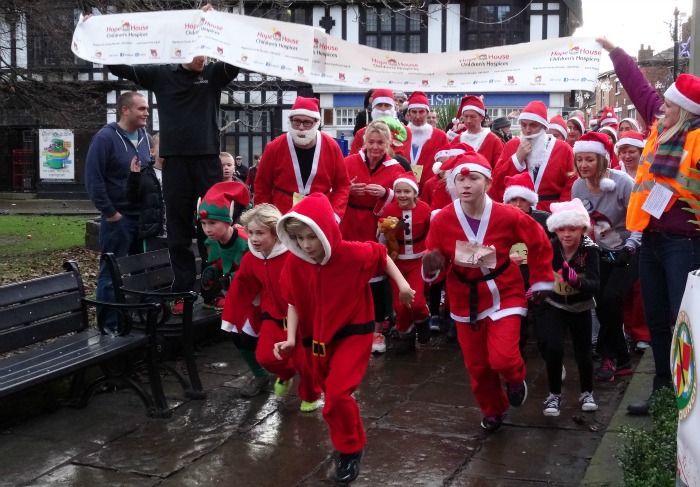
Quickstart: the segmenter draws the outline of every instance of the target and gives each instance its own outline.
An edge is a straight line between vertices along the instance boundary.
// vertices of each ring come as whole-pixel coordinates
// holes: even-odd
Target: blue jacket
[[[85,166],[85,185],[90,198],[95,206],[101,213],[103,218],[110,218],[118,212],[124,214],[139,215],[139,205],[129,202],[126,195],[126,185],[131,171],[130,167],[132,158],[136,155],[142,166],[148,164],[151,158],[150,149],[150,137],[143,128],[138,130],[138,150],[128,138],[127,133],[121,129],[117,123],[113,122],[106,125],[96,133],[92,140],[87,154]]]

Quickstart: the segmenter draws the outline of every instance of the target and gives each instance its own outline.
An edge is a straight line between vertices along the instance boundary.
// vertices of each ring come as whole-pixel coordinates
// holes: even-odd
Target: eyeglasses
[[[316,124],[316,120],[306,120],[294,119],[290,119],[291,123],[293,127],[298,128],[303,126],[304,128],[308,129],[312,127]]]

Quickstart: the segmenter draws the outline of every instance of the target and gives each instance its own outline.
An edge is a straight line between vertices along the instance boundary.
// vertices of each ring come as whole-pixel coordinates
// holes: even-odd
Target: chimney
[[[652,58],[654,53],[653,49],[649,46],[645,49],[643,43],[640,47],[638,54],[638,61],[640,62],[648,60]]]

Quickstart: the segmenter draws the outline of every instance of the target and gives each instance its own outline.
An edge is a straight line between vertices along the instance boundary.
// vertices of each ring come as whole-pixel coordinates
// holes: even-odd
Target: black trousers
[[[561,377],[564,347],[564,339],[567,329],[571,335],[575,359],[577,363],[581,388],[581,392],[592,392],[593,382],[593,367],[591,347],[591,330],[592,324],[590,311],[578,312],[571,312],[548,305],[536,308],[535,313],[535,328],[539,350],[546,362],[549,392],[555,394],[561,394]]]
[[[206,261],[206,249],[204,242],[206,238],[196,217],[197,201],[215,184],[222,181],[223,177],[221,162],[218,155],[172,156],[166,157],[163,166],[163,192],[167,217],[167,238],[174,278],[172,288],[174,292],[194,290],[197,275],[200,270],[195,268],[195,256],[191,249],[193,236],[197,238],[200,255]]]

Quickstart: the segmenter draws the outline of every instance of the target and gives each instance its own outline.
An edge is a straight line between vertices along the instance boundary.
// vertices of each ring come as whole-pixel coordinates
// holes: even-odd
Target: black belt
[[[473,330],[477,330],[480,328],[476,326],[478,311],[478,283],[495,279],[509,267],[511,263],[510,259],[507,259],[504,263],[493,271],[476,279],[469,279],[459,273],[455,269],[455,265],[452,266],[452,272],[460,282],[469,286],[470,295],[469,299],[470,311],[470,324]]]
[[[362,210],[373,211],[374,209],[374,207],[373,206],[369,207],[358,205],[349,202],[348,201],[347,206],[354,209]]]
[[[403,240],[397,239],[397,242],[401,244],[408,245],[412,245],[425,239],[426,235],[427,234],[424,234],[419,237],[414,239],[409,239]]]
[[[263,312],[261,315],[261,321],[263,320],[267,320],[275,322],[282,330],[286,331],[287,329],[287,322],[286,318],[280,319],[272,317],[268,312]]]
[[[294,194],[293,192],[289,192],[276,186],[273,186],[272,189],[273,191],[277,191],[289,196],[293,198]],[[321,193],[323,194],[326,195],[331,191],[325,191]],[[298,193],[303,195],[301,196],[307,196],[300,193]]]
[[[362,335],[374,332],[374,321],[360,324],[350,324],[343,327],[334,334],[329,343],[355,335]],[[311,337],[301,338],[301,342],[304,347],[312,347],[312,355],[325,356],[326,354],[326,343],[315,340]]]
[[[538,195],[539,202],[540,201],[555,201],[560,200],[561,196],[561,194],[555,194],[551,195]]]

